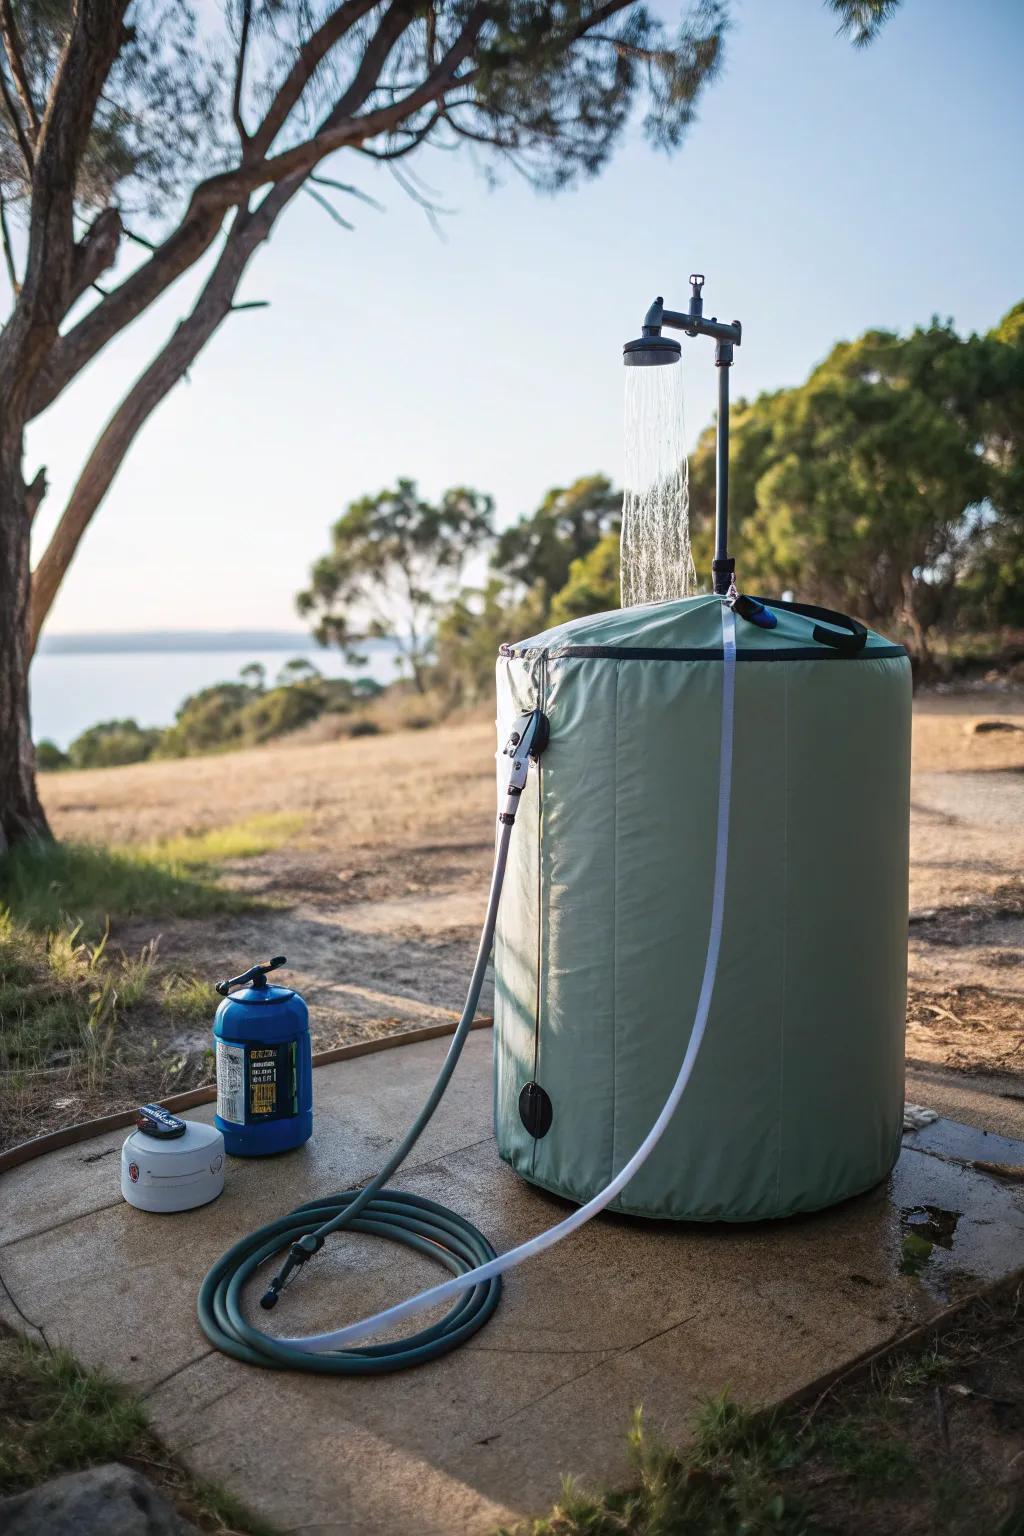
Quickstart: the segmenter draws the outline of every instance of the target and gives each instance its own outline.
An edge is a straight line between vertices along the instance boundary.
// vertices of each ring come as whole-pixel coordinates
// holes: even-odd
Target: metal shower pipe
[[[709,320],[704,318],[702,291],[705,280],[704,274],[690,274],[691,294],[688,310],[684,311],[665,309],[662,297],[657,297],[645,316],[640,337],[624,344],[623,361],[627,366],[647,366],[676,363],[682,354],[679,343],[662,335],[663,327],[679,330],[689,337],[708,336],[716,341],[715,363],[718,370],[718,414],[716,430],[716,477],[715,552],[712,564],[713,591],[719,595],[727,595],[732,584],[736,563],[728,554],[729,433],[729,371],[734,359],[734,349],[743,339],[740,321],[722,322],[713,316]]]

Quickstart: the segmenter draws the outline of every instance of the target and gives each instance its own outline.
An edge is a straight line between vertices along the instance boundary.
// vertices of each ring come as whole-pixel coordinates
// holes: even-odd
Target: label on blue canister
[[[296,1115],[298,1110],[297,1065],[297,1045],[295,1041],[270,1044],[232,1042],[218,1039],[216,1043],[217,1115],[223,1120],[242,1125],[263,1123]]]

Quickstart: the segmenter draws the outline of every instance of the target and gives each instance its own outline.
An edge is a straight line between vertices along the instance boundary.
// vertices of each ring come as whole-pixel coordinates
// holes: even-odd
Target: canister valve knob
[[[286,964],[286,955],[271,958],[268,962],[255,964],[245,972],[216,984],[216,991],[225,998],[233,988],[249,985],[258,988],[265,987],[267,975],[272,971]]]

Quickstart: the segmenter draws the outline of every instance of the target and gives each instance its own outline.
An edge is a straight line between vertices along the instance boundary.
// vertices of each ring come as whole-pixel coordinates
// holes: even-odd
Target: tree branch
[[[108,422],[88,458],[47,547],[32,576],[30,647],[34,650],[47,615],[89,523],[107,493],[137,435],[159,404],[182,378],[234,306],[234,297],[252,254],[268,236],[279,214],[302,187],[302,177],[275,186],[255,212],[238,208],[222,250],[189,315],[178,324],[164,347],[136,380]]]
[[[374,9],[380,0],[347,0],[326,18],[301,47],[295,61],[278,90],[258,129],[251,137],[253,158],[264,159],[305,89],[314,71],[332,49],[360,19]]]
[[[367,98],[392,47],[414,18],[406,8],[408,0],[395,0],[368,46],[351,85],[313,137],[257,164],[245,164],[207,179],[194,193],[191,206],[197,210],[211,203],[234,203],[266,183],[305,174],[335,150],[351,145],[360,146],[368,139],[393,130],[409,116],[436,101],[452,88],[463,86],[476,77],[476,70],[456,78],[455,71],[470,54],[487,19],[487,6],[478,3],[471,9],[462,32],[433,72],[418,87],[394,103],[354,116]]]
[[[30,415],[37,416],[54,401],[68,384],[111,340],[161,296],[172,283],[199,260],[214,243],[222,227],[227,207],[210,208],[202,217],[186,218],[154,252],[152,256],[111,291],[106,299],[95,307],[56,341],[34,384],[30,399]]]
[[[288,165],[263,160],[257,163],[243,162],[236,171],[209,178],[196,187],[181,223],[147,260],[55,343],[32,388],[29,413],[34,417],[47,408],[78,373],[117,335],[202,257],[216,239],[227,211],[263,183],[287,180]],[[301,69],[297,60],[259,128],[250,136],[249,155],[255,154],[268,137],[274,137],[285,117],[276,116],[293,105],[309,77],[310,61],[326,53],[328,35],[333,43],[380,0],[348,0],[320,28],[303,50]],[[412,20],[412,12],[396,15],[394,6],[371,43],[378,73],[394,43]],[[365,100],[374,81],[366,81],[358,74],[341,98],[334,111],[354,111]],[[331,151],[325,147],[307,156],[310,168]],[[272,173],[262,172],[267,165],[276,166]],[[333,23],[335,31],[325,31]]]
[[[81,241],[75,245],[70,285],[69,304],[74,302],[88,288],[95,285],[100,274],[112,265],[116,257],[123,229],[119,212],[116,208],[108,207],[99,214]]]
[[[33,137],[38,133],[39,121],[25,69],[20,40],[11,0],[0,0],[0,34],[13,79]]]
[[[11,93],[6,74],[0,68],[0,94],[20,148],[28,176],[32,176],[34,162],[32,147],[26,134],[20,113]]]
[[[228,209],[268,182],[280,185],[292,178],[305,176],[334,150],[390,130],[456,86],[464,86],[475,77],[475,70],[457,78],[455,72],[470,54],[487,19],[487,6],[478,3],[470,12],[462,32],[426,80],[399,101],[359,117],[354,115],[366,101],[390,52],[415,17],[411,0],[395,0],[383,17],[352,80],[313,137],[280,155],[208,178],[195,189],[182,222],[151,256],[67,333],[56,338],[30,393],[30,415],[43,412],[91,359],[201,257],[216,240]],[[250,138],[250,148],[260,145],[275,120],[275,111],[292,93],[301,94],[296,70],[292,70],[259,129]],[[327,19],[343,33],[373,6],[373,0],[349,0]],[[301,73],[306,80],[311,58],[324,44],[323,26],[307,46]]]
[[[404,156],[420,146],[427,138],[434,128],[446,115],[444,106],[436,109],[424,126],[417,130],[400,130],[409,133],[408,142],[394,149],[388,150],[374,150],[362,145],[357,146],[358,152],[367,157],[383,162],[392,161]]]
[[[73,11],[72,28],[57,65],[47,105],[36,136],[31,219],[24,279],[12,315],[0,338],[0,377],[13,381],[6,405],[16,418],[26,414],[34,380],[58,337],[60,324],[69,306],[76,249],[73,226],[75,185],[100,93],[125,38],[123,18],[129,0],[79,0]]]
[[[308,179],[316,185],[328,187],[352,196],[379,211],[384,212],[384,205],[368,193],[352,184],[341,182],[331,177],[310,173]]]
[[[37,472],[33,479],[26,487],[26,507],[30,523],[34,518],[40,505],[48,490],[48,483],[46,469],[43,465]]]
[[[350,232],[354,230],[355,226],[343,217],[323,195],[310,186],[304,186],[303,190],[342,228]]]
[[[252,19],[252,11],[251,0],[242,0],[242,12],[240,36],[232,101],[232,115],[243,149],[249,143],[249,137],[242,115],[242,99],[246,58]]]
[[[17,275],[6,210],[6,206],[3,196],[2,187],[0,187],[0,234],[2,238],[6,268],[14,297],[16,300],[20,287],[20,283]]]
[[[439,216],[453,214],[456,210],[442,207],[434,203],[430,198],[419,191],[408,177],[404,176],[397,165],[389,164],[388,169],[408,196],[423,209],[434,233],[443,241],[447,239]]]

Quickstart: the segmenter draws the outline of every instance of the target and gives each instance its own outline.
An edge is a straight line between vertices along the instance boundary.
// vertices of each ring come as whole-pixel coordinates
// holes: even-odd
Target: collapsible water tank
[[[779,623],[769,630],[738,618],[733,774],[724,934],[707,1032],[687,1092],[664,1137],[612,1208],[653,1218],[751,1220],[817,1209],[865,1190],[885,1177],[898,1155],[903,1111],[909,815],[910,667],[904,650],[872,632],[854,649],[844,628],[773,604]],[[580,1203],[596,1194],[630,1157],[655,1119],[678,1072],[693,1022],[708,944],[718,798],[723,660],[720,598],[707,596],[621,610],[572,622],[502,649],[498,664],[499,746],[519,713],[539,706],[550,719],[550,743],[523,794],[512,841],[495,945],[495,1121],[500,1154],[527,1180]]]

